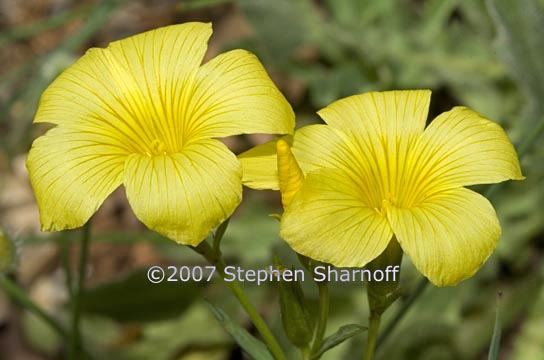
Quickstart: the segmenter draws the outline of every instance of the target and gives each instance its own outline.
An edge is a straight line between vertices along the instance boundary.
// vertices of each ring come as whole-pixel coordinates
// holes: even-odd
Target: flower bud
[[[277,156],[277,165],[278,169],[279,185],[284,209],[291,203],[295,195],[302,185],[304,179],[304,175],[291,151],[289,144],[285,140],[281,139],[276,142]]]
[[[312,339],[314,330],[313,322],[308,310],[303,291],[298,281],[286,281],[280,280],[279,285],[280,307],[283,326],[289,340],[296,346],[300,348],[306,347]],[[276,257],[276,265],[281,272],[283,268]]]

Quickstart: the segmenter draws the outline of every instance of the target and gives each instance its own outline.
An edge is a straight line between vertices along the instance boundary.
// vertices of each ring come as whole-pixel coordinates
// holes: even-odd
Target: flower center
[[[396,196],[391,193],[387,193],[385,197],[382,200],[381,206],[380,208],[376,207],[374,209],[380,216],[385,217],[386,215],[387,208],[391,206],[396,206],[398,200],[397,200]]]
[[[147,154],[150,158],[151,157],[155,155],[166,155],[167,153],[165,143],[158,139],[154,139],[151,143],[151,144],[148,151],[146,151],[146,156]]]

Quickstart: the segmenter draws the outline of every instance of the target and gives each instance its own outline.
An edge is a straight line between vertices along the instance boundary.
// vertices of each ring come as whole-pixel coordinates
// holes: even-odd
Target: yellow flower
[[[328,125],[307,126],[297,131],[292,139],[292,150],[305,176],[304,183],[282,216],[281,235],[294,250],[306,256],[342,267],[360,267],[370,262],[383,252],[394,235],[404,251],[422,273],[438,286],[453,285],[473,275],[491,254],[497,243],[501,230],[494,209],[487,199],[464,186],[523,178],[515,150],[501,127],[465,107],[457,107],[440,115],[425,129],[430,99],[430,90],[365,93],[337,101],[318,112]],[[244,170],[244,181],[249,187],[278,189],[278,182],[273,145],[269,143],[253,149],[239,156]]]
[[[213,228],[230,216],[241,200],[241,169],[239,161],[218,138],[245,133],[291,133],[294,126],[294,115],[288,103],[272,82],[256,57],[244,50],[228,51],[201,65],[212,32],[210,23],[187,23],[157,29],[111,43],[106,49],[92,49],[59,76],[42,95],[34,123],[52,123],[57,125],[35,141],[28,155],[27,165],[39,208],[43,230],[50,231],[79,227],[84,224],[113,190],[123,185],[134,213],[147,227],[183,244],[197,245]]]

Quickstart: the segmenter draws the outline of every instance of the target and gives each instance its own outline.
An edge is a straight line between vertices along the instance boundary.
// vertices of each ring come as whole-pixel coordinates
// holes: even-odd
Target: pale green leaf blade
[[[501,295],[500,292],[497,299],[496,312],[495,323],[492,337],[488,356],[488,360],[497,360],[499,355],[501,335],[501,327],[500,310],[500,299]]]
[[[208,302],[208,305],[212,313],[225,329],[234,339],[241,348],[254,359],[259,360],[273,360],[273,358],[264,344],[253,336],[238,324],[231,319],[223,310],[213,304]]]
[[[312,360],[318,359],[327,351],[335,347],[354,336],[363,332],[367,330],[367,328],[363,326],[356,324],[349,324],[340,327],[335,333],[325,338],[321,347],[312,357]]]

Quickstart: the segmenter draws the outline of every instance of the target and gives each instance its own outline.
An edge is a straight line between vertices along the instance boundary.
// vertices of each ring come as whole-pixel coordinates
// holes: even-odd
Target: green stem
[[[285,355],[278,342],[267,325],[264,320],[250,301],[237,280],[225,282],[227,286],[235,296],[248,315],[259,332],[263,340],[267,345],[274,358],[278,360],[284,360],[288,359]],[[224,271],[226,266],[222,257],[217,255],[217,254],[208,242],[204,241],[196,247],[192,248],[194,250],[204,257],[210,264],[216,267],[216,270],[220,275],[223,280],[226,273]]]
[[[70,249],[68,242],[63,239],[61,239],[59,243],[60,256],[61,260],[61,264],[65,273],[66,279],[66,286],[70,300],[73,295],[73,285],[72,272],[70,266],[70,259],[69,255]]]
[[[330,299],[329,294],[328,283],[324,282],[318,282],[319,296],[319,314],[317,326],[311,353],[314,354],[318,352],[322,345],[327,325],[328,316],[329,312],[329,307]]]
[[[72,324],[71,328],[72,334],[69,358],[73,360],[80,359],[80,355],[82,347],[81,340],[80,318],[81,306],[81,297],[83,293],[86,274],[91,228],[91,223],[89,220],[82,230],[82,236],[79,261],[79,267],[77,277],[77,283],[75,287],[74,286],[71,293],[72,295],[71,301],[72,309]]]
[[[367,336],[367,343],[365,352],[363,360],[372,360],[374,355],[374,350],[376,346],[376,342],[378,335],[381,316],[379,313],[371,312],[369,319],[369,326]]]
[[[35,303],[28,297],[24,290],[17,285],[8,275],[0,275],[0,286],[11,299],[22,306],[49,325],[58,335],[65,339],[69,339],[70,337],[69,333],[53,318],[45,312]]]
[[[429,283],[426,278],[422,278],[417,285],[414,291],[404,303],[403,301],[401,308],[397,312],[391,321],[389,322],[384,330],[379,337],[376,345],[379,346],[386,341],[389,336],[404,317],[413,304],[420,296],[424,291]]]
[[[256,309],[251,303],[237,281],[230,281],[226,283],[246,312],[261,335],[264,341],[273,355],[278,360],[286,360],[287,358],[283,352],[279,344],[263,319]],[[221,272],[222,276],[223,272]]]
[[[301,354],[301,356],[302,360],[307,360],[311,359],[311,351],[309,347],[307,345],[306,347],[300,348]]]

